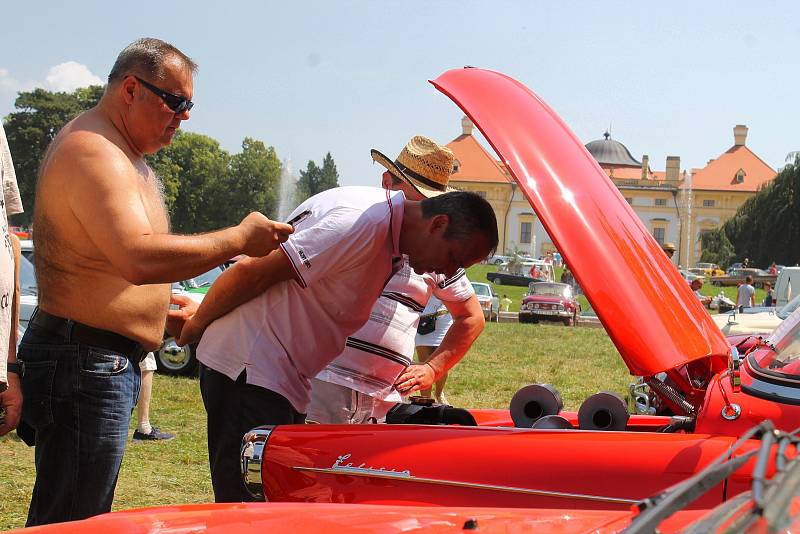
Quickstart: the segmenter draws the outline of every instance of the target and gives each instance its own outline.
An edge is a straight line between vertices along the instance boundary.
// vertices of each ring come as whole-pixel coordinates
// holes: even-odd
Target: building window
[[[706,208],[713,208],[715,205],[715,200],[711,199],[707,199],[703,200],[703,207]]]
[[[630,205],[634,204],[633,203],[633,198],[631,197],[625,197],[626,202]]]
[[[663,198],[656,198],[654,202],[654,204],[655,206],[664,207],[667,205],[667,199]]]
[[[665,228],[660,228],[658,227],[653,229],[653,235],[656,240],[659,244],[659,245],[663,245],[665,241]]]
[[[459,172],[460,168],[460,162],[458,159],[454,159],[453,165],[453,169],[452,173],[454,174]]]
[[[475,190],[477,191],[473,191],[474,193],[484,199],[488,198],[487,197],[487,192],[485,191]]]
[[[734,177],[733,182],[734,184],[743,183],[746,174],[744,170],[740,168],[736,173]]]
[[[532,223],[530,222],[522,222],[520,225],[520,243],[531,244]]]

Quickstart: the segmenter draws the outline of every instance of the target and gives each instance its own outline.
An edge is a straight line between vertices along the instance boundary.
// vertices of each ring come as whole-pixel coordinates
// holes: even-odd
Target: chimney
[[[677,182],[679,178],[680,166],[680,156],[667,156],[666,161],[666,181],[672,181]]]
[[[472,133],[474,126],[471,120],[465,115],[462,119],[461,124],[462,122],[462,135],[472,135]]]
[[[747,125],[736,125],[734,128],[734,146],[745,146],[748,129]]]
[[[649,157],[648,155],[644,155],[642,156],[641,179],[643,180],[647,180],[649,175]]]

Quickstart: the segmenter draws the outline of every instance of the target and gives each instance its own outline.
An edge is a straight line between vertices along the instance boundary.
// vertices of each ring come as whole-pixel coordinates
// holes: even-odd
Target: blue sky
[[[180,2],[139,0],[131,4],[80,1],[43,3],[5,2],[3,7],[4,29],[0,36],[0,116],[12,111],[16,91],[38,86],[61,90],[105,78],[119,50],[138,37],[153,36],[172,42],[201,65],[195,81],[195,107],[184,129],[213,136],[229,151],[237,152],[245,135],[262,139],[297,169],[331,151],[344,185],[378,184],[379,169],[370,162],[370,147],[394,157],[410,137],[420,132],[445,144],[460,134],[460,110],[426,81],[449,69],[470,65],[501,71],[523,82],[553,107],[584,143],[596,139],[610,126],[612,137],[625,143],[637,159],[648,153],[653,170],[663,170],[666,155],[680,155],[682,169],[701,166],[733,145],[732,126],[746,123],[750,129],[747,144],[774,168],[782,166],[787,152],[800,149],[797,133],[800,35],[800,2],[663,2],[406,1]]]

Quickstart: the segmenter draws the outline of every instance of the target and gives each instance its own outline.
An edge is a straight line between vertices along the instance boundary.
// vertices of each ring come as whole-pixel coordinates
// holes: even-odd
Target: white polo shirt
[[[299,282],[291,280],[273,285],[261,294],[209,325],[198,348],[198,361],[234,380],[247,368],[247,382],[283,394],[299,412],[304,413],[309,402],[309,379],[315,376],[344,349],[346,338],[367,322],[371,309],[393,272],[393,258],[400,268],[399,236],[403,218],[405,197],[402,193],[367,187],[341,187],[316,194],[296,208],[291,217],[309,211],[309,215],[295,224],[295,231],[281,247],[294,267]]]
[[[317,379],[347,387],[385,401],[402,402],[402,396],[394,387],[395,380],[412,361],[415,344],[415,338],[420,315],[433,294],[443,302],[463,302],[475,293],[462,268],[449,279],[445,275],[432,273],[418,274],[404,261],[403,267],[392,277],[372,309],[368,322],[348,338],[343,352],[318,375]]]

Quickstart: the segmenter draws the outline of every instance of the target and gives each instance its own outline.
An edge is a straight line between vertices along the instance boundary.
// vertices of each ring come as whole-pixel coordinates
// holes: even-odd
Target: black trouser
[[[202,364],[200,370],[200,385],[202,398],[207,414],[209,460],[213,487],[216,502],[245,502],[254,500],[247,490],[242,479],[240,463],[240,449],[243,435],[253,428],[261,425],[302,424],[306,416],[296,411],[285,397],[270,390],[246,383],[246,371],[242,372],[236,381]]]

